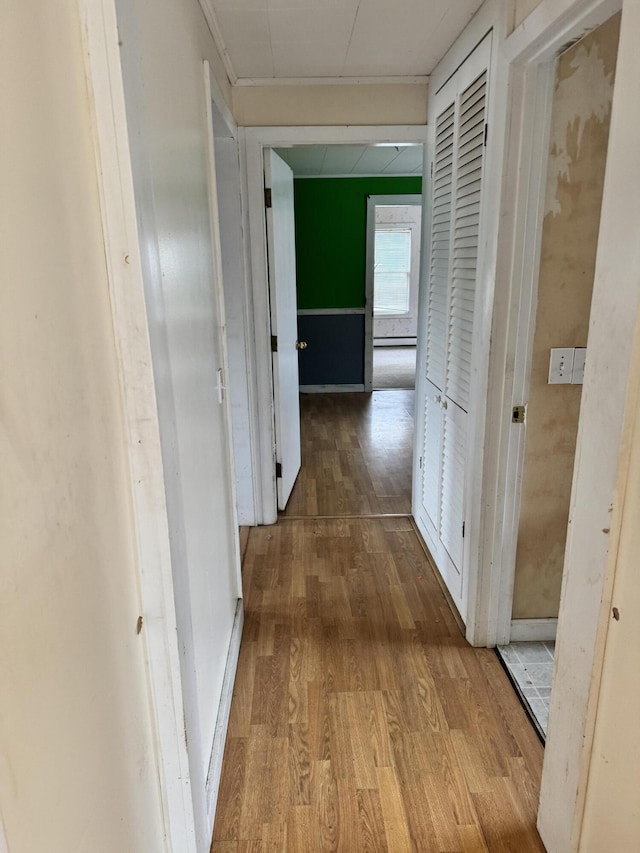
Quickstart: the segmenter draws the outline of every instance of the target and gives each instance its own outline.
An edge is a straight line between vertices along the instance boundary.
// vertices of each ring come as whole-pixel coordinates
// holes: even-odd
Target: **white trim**
[[[339,179],[345,178],[350,179],[375,178],[387,178],[391,179],[402,178],[422,178],[422,171],[418,172],[387,172],[365,173],[357,173],[353,172],[345,174],[329,174],[305,175],[295,175],[295,180]]]
[[[427,85],[430,79],[428,75],[417,76],[377,77],[366,76],[362,77],[307,77],[259,78],[241,77],[234,80],[234,85],[241,87],[315,86],[324,85]]]
[[[318,309],[298,309],[297,312],[298,316],[313,316],[346,315],[360,315],[365,313],[365,308],[320,308]]]
[[[451,77],[492,29],[500,36],[493,44],[494,50],[506,35],[509,29],[511,10],[507,9],[510,3],[504,3],[499,0],[486,0],[479,9],[465,29],[451,47],[430,76],[429,86],[431,95],[436,93]]]
[[[374,338],[374,343],[373,341],[374,348],[395,347],[400,347],[404,346],[409,347],[415,347],[417,344],[417,337],[413,336],[404,337]]]
[[[327,145],[358,144],[363,145],[387,142],[401,145],[411,143],[425,144],[427,133],[426,125],[404,125],[400,126],[390,125],[346,125],[342,126],[325,126],[245,127],[245,136],[248,147],[253,149],[257,143],[263,147],[284,148],[296,145]]]
[[[377,205],[403,205],[422,206],[423,200],[421,193],[405,194],[387,194],[381,193],[367,196],[366,239],[365,280],[365,332],[364,387],[367,392],[373,390],[373,356],[374,342],[373,337],[374,313],[374,266],[375,244],[375,210]]]
[[[231,109],[225,98],[222,90],[211,68],[209,67],[209,83],[211,99],[217,108],[227,127],[230,134],[234,139],[238,140],[238,127],[233,116]],[[208,67],[209,65],[208,61],[204,60]]]
[[[211,834],[213,830],[220,784],[223,757],[230,715],[233,692],[239,656],[244,620],[243,602],[239,598],[237,605],[228,653],[215,730],[213,745],[209,763],[205,787],[208,817]]]
[[[214,268],[214,288],[217,306],[224,384],[228,386],[229,371],[225,313],[221,244],[220,239],[220,219],[215,160],[215,144],[213,122],[211,72],[208,60],[203,60],[203,66],[207,139],[208,195]],[[238,599],[242,600],[242,582],[237,510],[237,495],[230,397],[228,393],[224,393],[223,404],[226,442],[227,446],[227,475],[232,498],[231,517],[231,528],[228,532],[233,547],[236,581],[236,592]]]
[[[503,48],[505,59],[510,63],[532,63],[537,64],[554,60],[563,49],[604,22],[621,9],[622,4],[621,0],[543,0],[519,26],[504,43]]]
[[[527,425],[511,423],[511,412],[514,406],[526,404],[529,394],[532,350],[535,325],[542,230],[543,223],[551,109],[555,75],[553,62],[525,69],[515,68],[512,73],[512,138],[505,169],[505,190],[503,198],[504,224],[497,270],[496,294],[508,289],[502,300],[497,295],[494,324],[500,324],[511,341],[512,357],[494,368],[497,373],[494,389],[499,388],[503,409],[490,415],[490,435],[506,444],[502,457],[496,452],[497,463],[505,473],[504,497],[501,505],[496,500],[494,516],[487,512],[487,529],[493,523],[493,543],[499,556],[494,562],[491,581],[487,588],[494,590],[484,612],[487,645],[508,644],[510,635],[525,444]],[[499,340],[497,336],[494,357],[498,354]],[[510,179],[514,182],[509,193],[506,188]],[[505,308],[500,306],[511,306],[511,313]]]
[[[243,328],[248,408],[248,437],[251,466],[252,493],[251,498],[251,521],[257,524],[261,523],[261,497],[259,493],[258,467],[259,453],[258,439],[256,433],[257,414],[255,372],[255,358],[253,338],[253,315],[251,307],[252,297],[250,286],[250,264],[248,235],[248,226],[245,181],[242,160],[244,148],[240,143],[240,130],[236,124],[221,89],[218,84],[209,63],[205,60],[205,67],[209,69],[208,76],[210,91],[210,99],[224,122],[231,137],[235,140],[237,147],[240,203],[243,237],[242,241],[243,253],[242,301],[243,309]],[[209,120],[213,130],[214,155],[216,138],[215,127],[210,116]],[[228,360],[226,356],[226,374],[229,375]]]
[[[270,331],[264,198],[264,149],[304,144],[369,144],[379,142],[426,142],[426,126],[327,126],[321,127],[248,127],[240,130],[243,141],[242,165],[246,175],[246,194],[251,252],[251,268],[253,319],[255,350],[253,356],[256,367],[256,402],[255,433],[259,439],[260,460],[255,472],[259,479],[256,492],[261,496],[261,524],[275,523],[278,517],[275,472],[275,449],[273,383],[270,343]]]
[[[88,90],[93,102],[94,140],[114,334],[117,349],[126,434],[133,519],[137,548],[137,571],[144,628],[141,635],[146,644],[150,704],[165,842],[162,850],[184,853],[196,853],[196,837],[188,755],[184,727],[184,711],[160,436],[145,300],[127,125],[116,13],[114,0],[80,0]]]
[[[364,392],[366,387],[362,384],[322,384],[320,385],[300,385],[299,388],[300,393],[341,393]]]
[[[511,621],[510,632],[510,642],[552,642],[556,640],[557,622],[557,618],[540,618],[538,619],[516,619]]]
[[[238,79],[220,27],[212,0],[198,0],[200,6],[206,20],[214,42],[224,66],[226,72],[231,85],[235,85]]]

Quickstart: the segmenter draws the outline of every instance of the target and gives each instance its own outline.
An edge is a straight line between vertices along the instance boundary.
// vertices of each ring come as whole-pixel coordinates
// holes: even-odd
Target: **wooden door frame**
[[[143,278],[119,42],[117,14],[114,0],[80,0],[87,83],[93,109],[94,145],[114,336],[118,357],[130,489],[137,550],[136,561],[142,618],[141,641],[146,645],[149,703],[164,837],[163,852],[197,853],[195,820],[188,753],[184,727],[183,694],[158,409],[156,399]]]
[[[264,149],[269,148],[288,147],[295,145],[375,144],[380,142],[421,143],[426,142],[426,126],[390,126],[250,127],[240,129],[243,148],[242,166],[246,180],[245,189],[248,214],[251,263],[252,336],[255,343],[255,378],[256,398],[254,430],[259,439],[257,443],[259,450],[255,473],[255,491],[260,495],[261,511],[260,524],[271,524],[277,521],[277,497],[275,471],[275,445],[273,379],[270,344],[270,327],[264,193]]]
[[[364,374],[364,390],[370,393],[373,389],[374,313],[374,266],[375,244],[375,206],[392,205],[423,206],[423,193],[387,194],[380,193],[367,197],[365,281],[365,351]],[[420,273],[418,269],[418,297],[420,288]],[[418,253],[421,259],[421,245]],[[420,227],[422,233],[422,221]]]
[[[486,456],[495,471],[495,490],[487,501],[482,565],[484,570],[479,586],[486,592],[478,602],[473,629],[480,645],[508,644],[512,629],[512,606],[526,427],[511,422],[512,407],[527,404],[529,392],[547,169],[551,111],[557,54],[566,46],[604,21],[621,8],[621,0],[545,0],[503,44],[501,50],[509,85],[508,115],[509,133],[501,195],[502,224],[499,237],[494,325],[490,371]],[[549,631],[549,620],[542,620],[541,631]],[[510,306],[510,312],[500,306]]]
[[[485,510],[476,611],[470,629],[471,638],[483,646],[509,640],[525,431],[511,420],[512,406],[526,403],[528,394],[547,165],[550,115],[556,57],[562,50],[619,11],[621,0],[544,0],[499,47],[505,83],[505,127],[508,133],[500,197],[495,200],[500,212],[491,359],[489,367],[487,438],[484,452],[490,477],[483,498]],[[575,851],[584,808],[585,781],[593,738],[593,716],[589,703],[601,668],[599,626],[607,606],[606,575],[610,510],[614,500],[619,448],[610,436],[621,433],[637,299],[631,281],[618,282],[615,301],[597,281],[600,256],[611,254],[611,233],[603,239],[609,167],[608,163],[589,336],[589,364],[585,375],[559,621],[550,719],[543,774],[538,825],[549,853]],[[615,338],[620,370],[613,382],[606,347]]]
[[[226,661],[221,696],[217,714],[214,738],[205,781],[205,793],[210,832],[212,836],[222,769],[222,764],[233,695],[233,689],[239,656],[244,619],[240,545],[238,531],[236,475],[231,404],[228,394],[229,370],[220,229],[220,211],[216,168],[215,135],[213,109],[214,105],[237,145],[237,128],[212,72],[208,60],[203,60],[205,104],[205,113],[207,124],[207,151],[209,182],[208,191],[214,264],[215,293],[221,325],[222,365],[224,384],[219,392],[227,397],[223,405],[228,456],[228,470],[232,501],[232,528],[229,532],[233,546],[236,589],[236,609]]]

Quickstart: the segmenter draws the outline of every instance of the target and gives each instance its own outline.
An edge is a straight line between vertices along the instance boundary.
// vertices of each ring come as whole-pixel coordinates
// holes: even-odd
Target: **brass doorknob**
[[[307,342],[303,341],[297,341],[295,345],[297,350],[302,350],[306,349],[308,345]]]

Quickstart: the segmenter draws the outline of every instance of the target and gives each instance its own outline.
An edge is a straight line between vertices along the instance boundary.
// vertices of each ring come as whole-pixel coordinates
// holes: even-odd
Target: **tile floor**
[[[546,738],[551,690],[555,642],[522,642],[498,647],[499,653],[517,685],[517,689],[536,721],[541,734]]]

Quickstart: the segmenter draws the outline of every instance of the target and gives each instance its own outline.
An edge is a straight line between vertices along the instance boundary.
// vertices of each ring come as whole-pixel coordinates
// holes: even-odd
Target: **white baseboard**
[[[205,790],[209,823],[210,835],[213,831],[220,782],[223,756],[225,745],[238,660],[244,619],[243,600],[239,599],[237,604],[225,669],[222,691],[217,718],[213,744],[207,776]]]
[[[364,384],[335,384],[333,385],[328,384],[324,385],[300,385],[299,388],[300,393],[329,393],[360,392],[364,392]]]
[[[542,618],[538,619],[516,619],[511,621],[510,642],[550,642],[555,641],[557,628],[557,618]]]
[[[394,347],[407,346],[414,347],[417,343],[417,337],[399,337],[395,338],[375,337],[373,343],[374,347]]]

